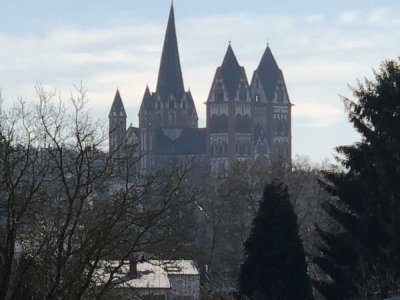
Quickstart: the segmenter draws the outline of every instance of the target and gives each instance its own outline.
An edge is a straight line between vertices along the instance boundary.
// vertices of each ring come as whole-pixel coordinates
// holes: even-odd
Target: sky
[[[340,96],[353,97],[349,87],[357,87],[357,80],[373,79],[373,69],[378,69],[383,60],[399,58],[400,49],[400,1],[337,0],[333,1],[309,0],[305,1],[289,0],[274,1],[268,0],[175,0],[174,5],[179,49],[185,87],[191,90],[197,108],[200,128],[205,126],[205,104],[216,68],[221,65],[229,40],[241,65],[245,67],[249,82],[260,60],[268,42],[277,62],[283,73],[291,101],[294,105],[292,109],[292,155],[308,156],[314,163],[326,159],[333,161],[334,148],[339,145],[350,144],[358,140],[359,136],[348,122]],[[115,92],[119,88],[128,116],[128,123],[138,126],[138,110],[147,83],[151,91],[155,90],[163,40],[171,2],[167,0],[95,0],[0,0],[1,13],[0,24],[0,85],[5,106],[10,106],[19,98],[29,101],[35,100],[35,85],[40,84],[50,90],[55,89],[66,100],[76,85],[82,82],[87,90],[90,110],[96,117],[106,121]]]

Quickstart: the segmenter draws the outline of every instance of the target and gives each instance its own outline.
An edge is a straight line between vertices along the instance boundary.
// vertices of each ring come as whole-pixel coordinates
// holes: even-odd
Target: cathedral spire
[[[169,18],[164,40],[159,72],[156,92],[164,101],[172,94],[176,99],[180,99],[184,92],[184,87],[180,62],[177,41],[175,25],[174,12],[173,4],[171,3]]]
[[[229,44],[223,62],[220,68],[222,78],[230,98],[234,98],[242,75],[242,69],[237,60],[230,43]]]
[[[118,88],[117,90],[113,101],[109,115],[109,117],[113,117],[117,116],[126,118],[127,117],[120,93]]]
[[[267,47],[258,66],[256,70],[262,86],[265,92],[267,97],[272,98],[274,92],[277,84],[280,77],[282,77],[282,73],[276,62],[274,57],[268,44],[267,43]]]

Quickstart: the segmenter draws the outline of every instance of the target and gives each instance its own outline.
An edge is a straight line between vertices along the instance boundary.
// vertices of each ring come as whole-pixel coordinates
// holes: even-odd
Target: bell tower
[[[119,90],[117,89],[108,117],[109,119],[109,153],[117,152],[121,149],[125,140],[126,132],[126,121],[127,117],[123,103],[120,94]]]
[[[269,160],[274,159],[278,159],[291,160],[291,105],[285,83],[282,71],[277,64],[269,46],[268,45],[257,68],[254,72],[251,84],[251,91],[254,101],[254,138],[256,158],[263,157]]]
[[[241,160],[250,158],[253,152],[252,123],[252,104],[250,91],[244,67],[240,66],[230,44],[229,45],[221,66],[217,68],[207,102],[207,119],[208,139],[207,143],[212,175],[225,175],[230,165],[236,160]]]

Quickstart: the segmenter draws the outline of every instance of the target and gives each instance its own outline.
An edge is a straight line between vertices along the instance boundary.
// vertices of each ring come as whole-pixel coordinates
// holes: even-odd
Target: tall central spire
[[[161,59],[159,72],[158,77],[157,89],[156,91],[161,97],[164,101],[172,94],[176,99],[180,99],[184,92],[184,87],[180,62],[177,41],[175,25],[174,13],[173,4],[171,4],[170,12],[164,42]]]

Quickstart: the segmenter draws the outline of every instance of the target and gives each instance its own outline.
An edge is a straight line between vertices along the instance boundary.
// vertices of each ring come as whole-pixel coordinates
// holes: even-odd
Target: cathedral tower
[[[275,60],[269,46],[268,45],[257,68],[254,73],[251,84],[251,91],[254,101],[254,138],[256,158],[269,160],[278,158],[286,160],[290,160],[291,156],[291,105],[282,72]]]
[[[139,114],[139,120],[142,116],[151,114],[155,116],[153,122],[152,126],[156,128],[197,128],[198,118],[192,96],[190,92],[185,92],[180,62],[175,25],[174,10],[172,4],[171,6],[167,27],[165,35],[158,76],[156,92],[152,93],[146,91]],[[144,125],[146,122],[139,121]]]
[[[125,140],[126,132],[126,121],[127,117],[123,103],[120,94],[119,90],[117,89],[109,114],[108,119],[109,117],[109,149],[110,153],[112,152],[119,151],[123,145]]]
[[[142,165],[142,169],[149,171],[157,168],[155,155],[160,152],[156,149],[158,144],[161,148],[161,141],[166,134],[166,139],[170,139],[174,140],[178,139],[183,129],[194,128],[198,128],[198,117],[193,99],[190,91],[185,92],[179,55],[175,24],[174,9],[172,4],[171,6],[164,41],[159,70],[156,92],[151,93],[147,86],[139,112],[139,124],[141,137]]]
[[[252,116],[252,102],[248,83],[244,68],[238,62],[230,44],[229,43],[222,65],[217,68],[207,102],[207,118],[208,140],[207,142],[212,174],[216,175],[221,174],[226,174],[229,167],[235,159],[242,160],[252,157],[253,149]]]

